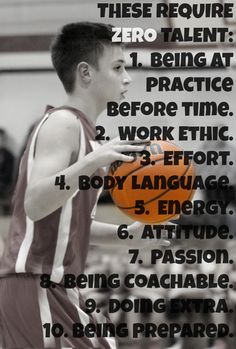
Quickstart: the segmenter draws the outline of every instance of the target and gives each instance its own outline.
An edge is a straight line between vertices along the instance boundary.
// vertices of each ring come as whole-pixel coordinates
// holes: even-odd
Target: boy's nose
[[[132,81],[132,79],[126,70],[125,72],[123,80],[123,83],[126,84],[130,84]]]

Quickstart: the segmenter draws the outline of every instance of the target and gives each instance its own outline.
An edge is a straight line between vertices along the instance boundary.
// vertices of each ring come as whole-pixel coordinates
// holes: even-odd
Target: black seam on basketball
[[[123,176],[128,177],[130,175],[131,175],[137,171],[141,168],[144,168],[150,166],[150,164],[149,164],[145,166],[143,165],[142,165],[139,167],[133,170],[125,175]],[[155,160],[151,160],[154,161],[155,161],[155,163],[160,161],[165,159],[164,158],[163,156],[163,158]],[[111,189],[111,193],[112,193],[114,189],[115,189],[118,184],[116,183],[114,187]]]
[[[156,197],[153,198],[144,203],[143,205],[149,204],[151,202],[156,200],[161,197],[166,193],[172,189],[169,188],[162,193]],[[116,205],[118,208],[123,209],[131,209],[136,208],[136,206],[128,207],[124,207]],[[184,176],[189,169],[191,164],[193,163],[190,163],[187,168],[183,175],[181,176]]]

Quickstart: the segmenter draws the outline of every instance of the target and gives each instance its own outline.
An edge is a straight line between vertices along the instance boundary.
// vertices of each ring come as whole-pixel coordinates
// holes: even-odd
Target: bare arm
[[[87,172],[89,176],[95,170],[93,165],[87,158],[80,162],[77,162],[70,166],[73,157],[79,152],[78,143],[79,145],[80,125],[76,118],[70,113],[60,111],[51,116],[41,127],[37,140],[35,158],[32,171],[27,188],[25,200],[25,209],[28,216],[33,220],[39,220],[57,209],[74,193],[77,187],[77,180],[79,172]],[[66,175],[66,183],[70,186],[70,190],[61,190],[55,186],[55,179],[57,175]]]
[[[104,145],[99,149],[88,154],[79,161],[74,162],[79,150],[80,123],[73,114],[67,111],[56,111],[42,126],[38,134],[34,164],[26,192],[25,201],[25,210],[29,218],[35,221],[42,219],[63,205],[78,188],[78,175],[84,175],[91,176],[98,168],[107,165],[116,160],[128,161],[132,161],[133,157],[122,154],[122,152],[129,151],[141,151],[144,145],[131,145],[130,142],[119,141],[118,139],[111,141]],[[55,186],[55,177],[61,175],[65,175],[66,185],[70,187],[70,190],[60,190],[58,186]]]

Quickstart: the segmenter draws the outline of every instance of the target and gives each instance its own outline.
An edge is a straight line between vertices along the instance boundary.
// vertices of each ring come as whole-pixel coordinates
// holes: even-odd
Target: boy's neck
[[[65,104],[66,105],[77,109],[84,113],[89,120],[93,123],[95,124],[98,117],[100,113],[97,108],[94,104],[86,100],[86,98],[80,98],[77,96],[72,95],[68,95]]]

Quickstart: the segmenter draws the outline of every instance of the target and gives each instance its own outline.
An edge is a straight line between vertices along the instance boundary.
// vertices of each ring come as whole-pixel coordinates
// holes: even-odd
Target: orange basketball
[[[135,159],[131,162],[127,162],[117,161],[112,164],[109,171],[109,175],[114,177],[119,176],[125,176],[125,180],[121,189],[116,185],[109,191],[115,204],[115,205],[131,218],[146,223],[158,223],[167,221],[176,217],[182,212],[176,212],[184,201],[192,200],[193,192],[190,185],[183,185],[188,180],[193,181],[195,177],[194,167],[192,162],[184,163],[184,157],[178,159],[178,164],[174,164],[174,160],[166,162],[165,157],[166,152],[184,151],[179,146],[167,141],[152,141],[150,145],[146,145],[144,152],[135,154]],[[174,211],[177,206],[178,208]]]

